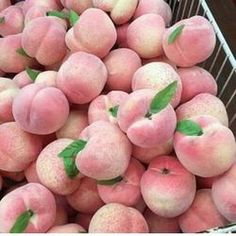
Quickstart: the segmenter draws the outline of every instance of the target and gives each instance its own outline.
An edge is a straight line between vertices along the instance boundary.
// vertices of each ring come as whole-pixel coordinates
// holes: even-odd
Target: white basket
[[[176,21],[196,15],[200,15],[206,17],[210,21],[214,28],[217,37],[217,41],[215,49],[213,53],[210,58],[200,65],[211,73],[214,77],[217,82],[218,86],[218,96],[224,103],[226,107],[229,118],[229,126],[233,132],[236,137],[236,60],[229,47],[215,19],[208,5],[206,0],[167,0],[167,1],[172,9],[173,15],[172,23],[173,25]]]

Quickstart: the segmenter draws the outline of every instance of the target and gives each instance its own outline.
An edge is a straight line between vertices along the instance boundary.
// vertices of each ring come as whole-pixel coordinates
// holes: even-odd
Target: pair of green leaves
[[[87,143],[88,142],[83,140],[79,139],[81,140],[76,140],[74,141],[66,147],[63,151],[58,154],[58,157],[63,158],[64,166],[65,171],[68,177],[72,179],[78,175],[79,171],[77,168],[75,164],[75,159],[77,154],[82,150],[83,150]]]
[[[71,9],[69,13],[68,13],[61,11],[62,12],[58,11],[51,11],[47,12],[47,14],[45,15],[50,16],[54,16],[62,19],[69,20],[70,25],[72,28],[79,19],[79,15],[74,11],[72,10]]]
[[[32,210],[28,210],[23,213],[17,218],[15,223],[12,227],[10,231],[10,233],[23,233],[27,227],[31,218],[33,215],[34,214]]]

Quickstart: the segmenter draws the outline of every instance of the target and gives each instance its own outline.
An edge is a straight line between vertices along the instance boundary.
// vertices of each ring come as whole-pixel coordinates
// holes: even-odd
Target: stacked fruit
[[[217,85],[211,74],[197,64],[207,59],[214,50],[216,39],[212,25],[204,17],[196,16],[182,20],[169,27],[171,20],[171,10],[165,0],[27,0],[11,5],[9,0],[0,0],[0,75],[0,176],[1,199],[0,204],[0,232],[40,232],[73,232],[197,232],[236,221],[236,163],[236,147],[234,135],[228,127],[228,118],[225,106],[217,96]]]

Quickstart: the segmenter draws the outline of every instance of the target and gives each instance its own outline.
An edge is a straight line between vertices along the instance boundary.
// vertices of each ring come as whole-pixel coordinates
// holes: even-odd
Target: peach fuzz
[[[96,180],[87,177],[83,177],[80,182],[79,186],[77,190],[71,194],[66,196],[68,202],[71,207],[80,212],[88,214],[92,214],[96,212],[98,209],[104,205],[104,203],[100,197],[98,193],[97,187]]]
[[[88,117],[87,112],[80,110],[71,110],[67,120],[63,126],[56,132],[56,137],[59,138],[64,138],[77,139],[82,131],[82,130],[88,126]]]
[[[112,122],[110,123],[117,124],[117,119],[116,114],[115,114],[110,110],[115,108],[114,107],[118,106],[127,99],[128,95],[128,94],[122,91],[112,91],[105,95],[101,95],[97,97],[90,103],[88,111],[88,116],[89,122],[90,124],[96,121],[102,120]]]
[[[147,14],[142,16],[141,16],[130,23],[130,24],[127,31],[127,43],[130,49],[131,49],[138,53],[139,56],[143,58],[147,59],[159,56],[163,54],[162,43],[162,39],[165,29],[165,24],[163,19],[161,16],[154,14]]]
[[[227,112],[225,106],[221,100],[215,96],[212,95],[207,93],[202,93],[197,95],[189,101],[180,105],[176,110],[177,119],[180,120],[187,119],[191,118],[195,116],[205,115],[212,116],[218,119],[223,125],[228,126],[228,117]]]
[[[41,138],[35,135],[28,133],[24,131],[14,122],[9,122],[0,125],[0,138],[1,142],[0,147],[0,169],[5,171],[14,172],[19,172],[23,170],[29,166],[31,162],[35,160],[40,152],[42,148],[42,142]]]
[[[216,38],[215,33],[213,27],[209,21],[205,18],[201,16],[193,16],[193,17],[179,21],[171,27],[166,30],[163,37],[163,48],[166,56],[178,66],[185,67],[190,67],[202,62],[208,58],[212,54],[215,47],[216,42]],[[183,26],[181,25],[185,25],[182,31],[178,37],[172,43],[168,43],[169,38],[173,31],[178,27]]]
[[[212,194],[213,200],[217,208],[222,215],[231,222],[235,222],[236,220],[236,211],[235,213],[236,205],[236,192],[235,188],[236,178],[235,176],[236,164],[234,163],[231,168],[220,177],[213,182],[212,189]]]
[[[164,155],[168,155],[172,152],[173,148],[173,141],[172,139],[167,142],[163,144],[157,144],[155,147],[151,148],[144,148],[134,145],[133,146],[132,152],[132,156],[142,162],[147,164],[151,162],[155,157]]]
[[[131,90],[131,86],[132,78],[137,69],[141,67],[142,66],[141,61],[141,60],[137,54],[137,53],[127,48],[119,48],[121,49],[116,49],[111,51],[104,59],[103,61],[108,71],[108,78],[106,86],[108,90],[121,90],[126,92],[130,92]],[[123,69],[126,68],[125,70]]]
[[[17,74],[13,77],[13,80],[18,87],[21,88],[25,87],[25,86],[33,83],[32,79],[31,79],[25,69],[24,71],[22,71]]]
[[[0,12],[7,8],[7,7],[11,6],[11,1],[9,0],[1,0],[0,3]]]
[[[151,161],[146,171],[143,175],[141,181],[141,192],[144,200],[150,210],[156,214],[160,216],[168,218],[172,218],[178,216],[183,213],[189,208],[193,201],[195,195],[196,189],[196,183],[195,176],[186,170],[176,158],[171,156],[159,156]]]
[[[56,87],[56,80],[58,72],[54,71],[44,71],[40,73],[37,77],[35,81],[35,84],[43,84],[49,87]]]
[[[113,185],[102,185],[98,183],[97,187],[99,195],[103,201],[107,204],[108,203],[119,203],[128,206],[133,206],[138,203],[141,197],[140,185],[140,181],[143,174],[145,170],[144,166],[138,161],[132,158],[131,159],[128,168],[122,176],[122,181],[118,182]]]
[[[181,103],[187,102],[197,95],[201,93],[208,93],[216,96],[217,92],[217,84],[213,77],[209,72],[202,68],[197,66],[193,66],[195,67],[187,68],[179,68],[177,71],[180,77],[182,84],[182,88]]]
[[[86,230],[81,226],[77,224],[69,223],[71,224],[68,224],[57,226],[52,227],[47,233],[86,233]]]
[[[90,8],[83,12],[78,22],[73,26],[74,36],[81,46],[83,51],[93,54],[101,58],[107,55],[116,42],[117,36],[116,30],[114,25],[107,14],[100,9]]]
[[[79,213],[76,215],[75,222],[76,223],[80,225],[85,229],[88,231],[89,225],[91,220],[93,216],[94,215],[90,214]]]
[[[103,62],[99,58],[94,55],[84,52],[78,52],[72,54],[62,65],[59,70],[56,82],[58,88],[62,90],[68,98],[70,102],[78,104],[83,104],[89,102],[99,95],[103,89],[107,80],[107,70]]]
[[[5,122],[9,122],[14,120],[12,112],[12,104],[14,99],[19,92],[20,91],[18,87],[15,82],[10,79],[6,78],[0,77],[0,124]]]
[[[80,182],[80,174],[71,179],[66,173],[64,165],[63,158],[58,157],[58,154],[66,147],[74,141],[70,139],[58,139],[51,143],[42,150],[38,157],[36,164],[36,171],[41,183],[48,188],[53,192],[60,195],[67,195],[72,193],[78,189]]]
[[[41,84],[31,84],[21,89],[15,98],[12,107],[13,115],[17,124],[24,130],[31,133],[40,134],[48,134],[52,133],[56,131],[62,127],[66,121],[69,114],[69,105],[67,100],[65,96],[59,89],[52,87],[47,87]]]
[[[119,26],[118,25],[116,29],[117,33],[117,42],[116,42],[120,48],[128,48],[127,39],[127,32],[129,25],[129,23],[124,24]]]
[[[94,7],[93,6],[92,0],[60,0],[62,5],[66,8],[72,10],[76,11],[77,13],[82,14],[86,9]]]
[[[178,219],[181,230],[185,233],[192,233],[199,232],[212,228],[223,226],[227,224],[227,220],[220,214],[215,205],[212,199],[212,195],[211,189],[202,189],[197,191],[194,201],[190,208],[183,214]],[[223,204],[224,202],[223,201],[219,204]]]
[[[134,19],[146,14],[153,13],[159,15],[164,19],[165,23],[165,25],[169,25],[171,21],[172,17],[172,14],[170,6],[164,1],[162,0],[140,0],[137,8],[136,9],[134,16]]]
[[[17,218],[26,211],[30,211],[32,215],[26,228],[23,233],[44,233],[52,226],[55,219],[56,212],[56,208],[55,199],[52,193],[48,189],[43,186],[39,184],[34,183],[30,183],[16,189],[6,195],[1,199],[0,204],[0,232],[5,233],[9,233],[9,232],[15,223]]]
[[[4,17],[4,22],[0,23],[0,35],[4,37],[8,35],[12,35],[16,34],[21,33],[24,27],[24,16],[23,12],[21,8],[16,6],[11,6],[0,12],[0,18]]]
[[[223,173],[229,169],[236,160],[236,145],[234,136],[231,130],[223,125],[215,118],[211,116],[196,116],[188,120],[190,120],[196,123],[200,126],[202,130],[202,134],[198,135],[193,135],[189,136],[177,130],[174,137],[174,147],[176,155],[179,160],[183,165],[187,169],[194,174],[198,176],[205,177],[211,177],[219,175]]]
[[[76,161],[76,165],[80,172],[86,176],[93,178],[97,180],[109,180],[117,177],[123,174],[126,170],[128,166],[130,159],[132,148],[131,144],[126,136],[117,126],[105,121],[96,121],[83,130],[79,137],[79,138],[87,142],[84,149],[77,154]]]
[[[174,110],[171,105],[168,105],[158,113],[154,114],[150,117],[147,116],[151,102],[155,95],[155,91],[150,89],[140,89],[142,90],[137,90],[131,93],[126,101],[121,104],[118,110],[117,120],[120,127],[122,131],[126,133],[129,139],[134,145],[144,148],[152,148],[159,144],[167,143],[173,135],[176,125],[176,116]],[[168,127],[164,125],[168,123]]]
[[[30,57],[34,57],[40,64],[45,65],[51,65],[56,63],[62,60],[66,54],[67,51],[65,41],[66,30],[58,21],[53,18],[45,17],[39,17],[34,19],[27,24],[24,29],[22,35],[22,40],[21,40],[23,48]]]
[[[89,226],[89,233],[148,233],[148,226],[142,214],[137,210],[133,208],[124,206],[124,205],[116,203],[110,203],[100,208],[93,216]]]
[[[37,173],[36,166],[36,161],[32,162],[24,171],[24,174],[26,179],[28,183],[41,183]]]
[[[175,108],[179,103],[181,98],[182,88],[182,84],[180,78],[178,74],[169,64],[162,62],[151,62],[139,68],[134,74],[132,81],[132,89],[133,91],[141,89],[153,89],[157,92],[158,92],[163,89],[171,83],[175,81],[179,82],[178,83],[176,92],[171,101],[171,105]]]
[[[0,61],[0,70],[1,70],[7,73],[18,73],[24,70],[27,66],[31,67],[35,64],[35,60],[32,58],[20,54],[16,51],[22,48],[21,44],[22,34],[17,34],[15,35],[10,35],[3,38],[0,38],[0,56],[1,54]]]
[[[178,218],[176,217],[172,218],[168,218],[162,217],[154,213],[149,209],[147,208],[145,212],[144,211],[144,216],[146,220],[149,227],[150,233],[177,233],[181,232],[178,222]]]

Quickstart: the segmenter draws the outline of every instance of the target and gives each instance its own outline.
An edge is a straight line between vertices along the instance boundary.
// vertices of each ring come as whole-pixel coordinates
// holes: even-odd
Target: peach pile
[[[218,89],[215,77],[198,65],[211,56],[217,43],[212,24],[203,16],[194,16],[172,24],[172,14],[170,6],[163,0],[26,0],[20,1],[0,0],[0,233],[158,233],[199,232],[214,227],[220,227],[236,221],[236,146],[234,134],[230,129],[230,122],[225,104],[217,97]]]

